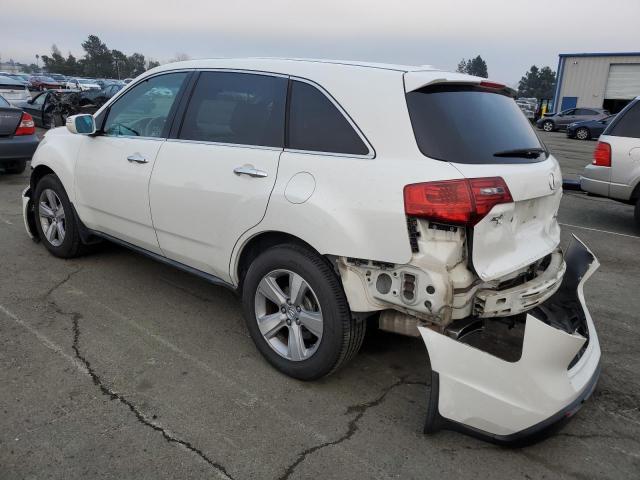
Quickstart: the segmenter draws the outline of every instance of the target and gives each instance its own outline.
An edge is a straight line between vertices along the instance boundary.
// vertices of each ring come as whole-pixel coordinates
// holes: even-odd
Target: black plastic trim
[[[222,286],[236,292],[236,287],[233,285],[215,276],[176,261],[137,246],[123,240],[117,238],[105,233],[85,228],[85,231],[91,235],[97,237],[107,240],[134,251],[147,257],[165,264],[181,270],[199,277],[213,284]]]
[[[599,364],[591,378],[575,400],[564,408],[548,418],[532,426],[509,435],[499,435],[484,431],[443,417],[439,412],[439,375],[437,371],[432,371],[431,387],[428,402],[427,418],[425,424],[424,433],[434,433],[440,430],[449,430],[461,433],[504,447],[518,448],[534,444],[546,438],[564,426],[573,415],[578,412],[584,403],[593,393],[600,375],[601,365]]]

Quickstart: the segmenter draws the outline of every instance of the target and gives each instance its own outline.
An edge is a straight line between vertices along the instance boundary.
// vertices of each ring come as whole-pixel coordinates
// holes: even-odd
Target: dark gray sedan
[[[7,173],[19,174],[25,170],[27,161],[30,160],[38,145],[38,139],[35,133],[35,126],[32,116],[18,108],[12,106],[0,95],[0,169]]]
[[[549,132],[557,130],[563,130],[570,124],[577,122],[589,120],[600,120],[610,115],[610,114],[607,110],[600,108],[574,108],[553,114],[547,114],[536,122],[536,126],[540,129]]]

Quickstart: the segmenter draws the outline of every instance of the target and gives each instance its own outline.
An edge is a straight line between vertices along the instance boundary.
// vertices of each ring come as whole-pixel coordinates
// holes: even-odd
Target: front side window
[[[317,88],[304,82],[293,81],[291,85],[288,140],[287,147],[291,149],[346,154],[365,155],[369,153],[368,148],[358,134],[337,107]]]
[[[284,137],[285,109],[287,82],[285,78],[257,74],[222,72],[203,72],[200,76],[186,111],[179,135],[179,139],[245,145],[255,145],[282,148]]]
[[[46,98],[49,94],[45,92],[46,93],[43,93],[34,98],[33,102],[32,100],[32,105],[39,106],[43,105],[45,101]]]
[[[158,138],[164,136],[168,117],[180,90],[187,76],[187,72],[181,72],[156,76],[143,81],[131,89],[110,107],[103,129],[103,134],[107,136],[134,136]]]
[[[616,136],[634,138],[640,138],[640,101],[637,101],[634,105],[625,112],[622,113],[623,116],[614,124],[611,132],[607,131],[605,134]]]

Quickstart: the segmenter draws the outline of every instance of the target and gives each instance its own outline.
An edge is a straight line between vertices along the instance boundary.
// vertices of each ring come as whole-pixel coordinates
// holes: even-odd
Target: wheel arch
[[[259,254],[267,249],[277,245],[288,244],[296,244],[312,251],[321,256],[317,249],[305,241],[294,235],[280,231],[275,231],[272,230],[259,232],[245,240],[237,249],[230,262],[230,273],[232,282],[237,285],[241,289],[243,279],[251,263]]]

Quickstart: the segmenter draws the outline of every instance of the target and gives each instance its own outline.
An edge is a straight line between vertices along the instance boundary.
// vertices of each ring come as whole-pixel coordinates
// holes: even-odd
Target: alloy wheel
[[[255,296],[255,318],[259,329],[263,337],[272,349],[282,357],[291,361],[301,361],[309,358],[318,350],[323,332],[323,316],[317,296],[305,279],[299,274],[285,269],[273,270],[265,275],[259,283]]]
[[[588,137],[588,130],[585,128],[579,128],[576,133],[576,137],[581,140],[586,140]]]
[[[545,122],[543,125],[543,130],[547,132],[551,132],[553,129],[553,124],[550,122]]]
[[[60,199],[56,193],[51,189],[44,189],[40,196],[38,204],[38,214],[44,236],[49,243],[55,247],[59,247],[64,241],[66,230],[66,221],[64,208]]]

